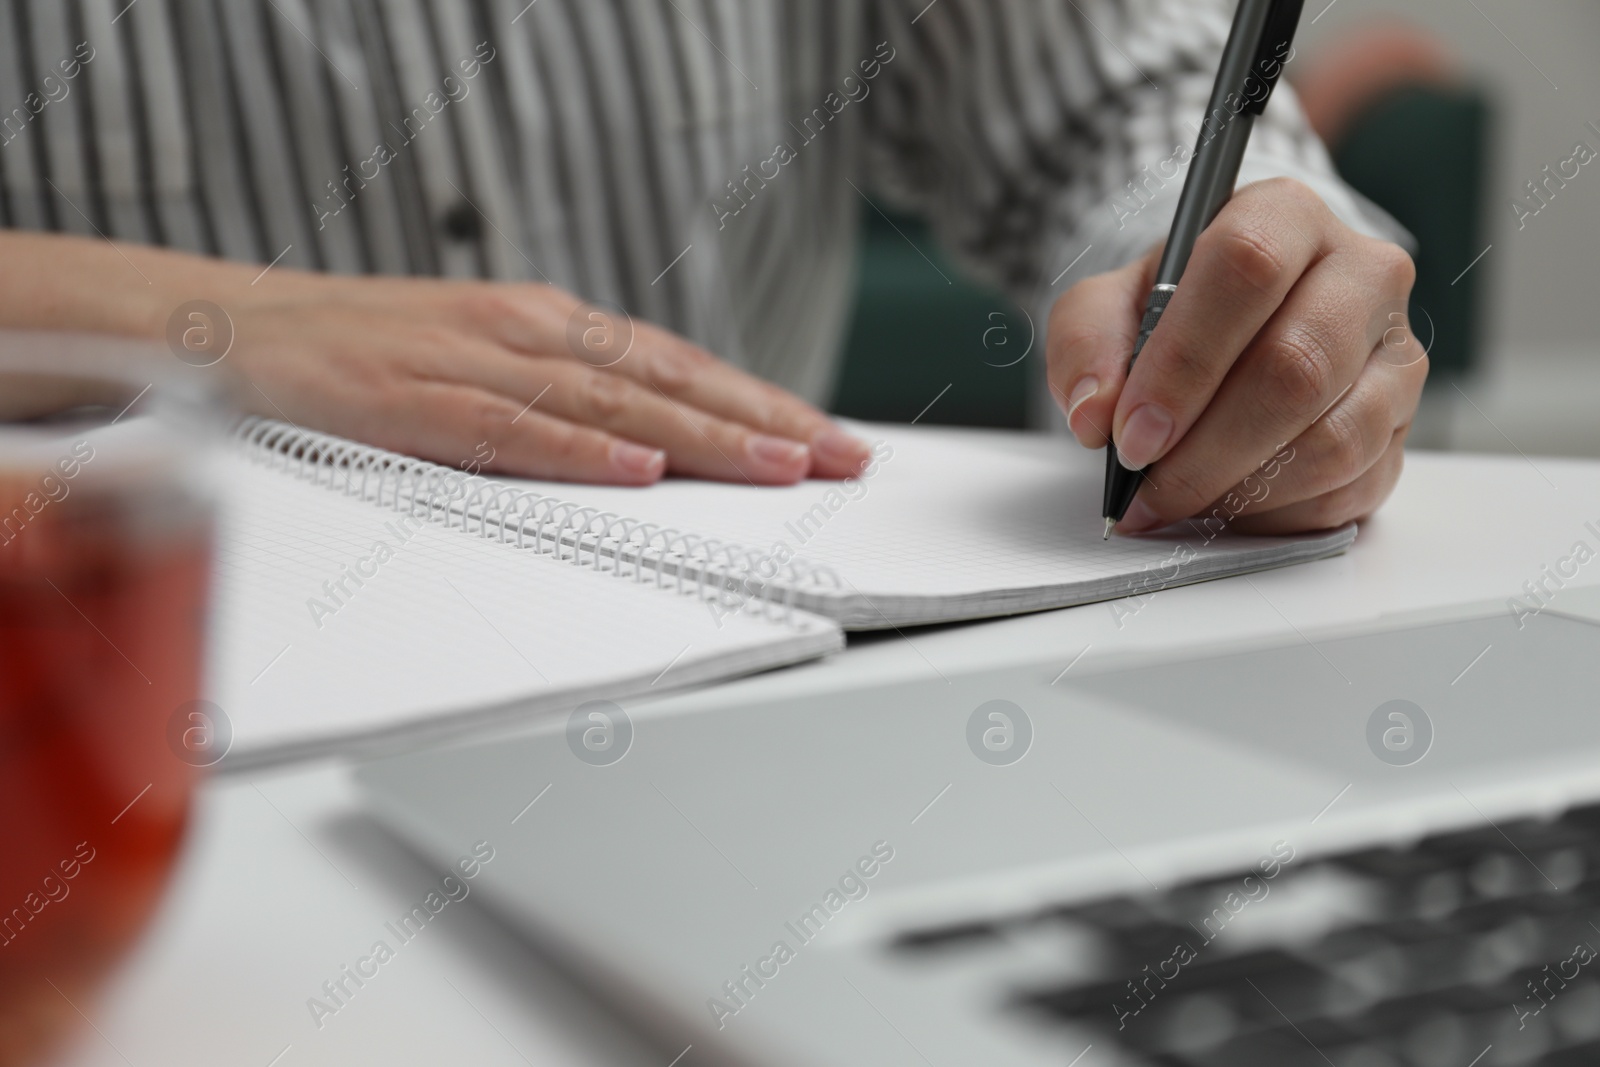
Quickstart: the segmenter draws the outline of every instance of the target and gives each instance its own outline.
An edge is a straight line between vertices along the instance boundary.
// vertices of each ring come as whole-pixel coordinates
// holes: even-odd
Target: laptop
[[[649,1031],[682,1067],[698,1064],[1052,1067],[1463,1066],[1600,1064],[1600,622],[1558,608],[1532,611],[1483,604],[1256,644],[1212,643],[1060,673],[1060,660],[870,688],[775,699],[749,682],[660,705],[585,705],[543,731],[367,764],[357,774],[380,820],[442,868],[471,853],[477,891],[507,925]]]

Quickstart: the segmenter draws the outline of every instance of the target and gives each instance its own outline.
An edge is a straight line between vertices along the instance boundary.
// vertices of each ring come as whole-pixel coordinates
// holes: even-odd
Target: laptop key
[[[968,923],[933,928],[903,934],[891,944],[894,949],[907,952],[918,952],[971,946],[995,940],[999,929],[991,923]]]
[[[1175,1057],[1176,1062],[1192,1067],[1327,1067],[1328,1057],[1324,1051],[1314,1046],[1292,1028],[1280,1028],[1247,1034],[1210,1050]]]

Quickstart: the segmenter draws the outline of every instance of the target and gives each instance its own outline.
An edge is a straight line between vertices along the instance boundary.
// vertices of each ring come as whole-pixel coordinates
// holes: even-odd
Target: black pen
[[[1255,117],[1261,114],[1289,56],[1291,44],[1305,0],[1240,0],[1172,225],[1129,364],[1130,370],[1176,291],[1196,241],[1232,196]],[[1131,470],[1123,465],[1114,442],[1108,445],[1103,507],[1106,540],[1129,508],[1143,480],[1144,470]]]

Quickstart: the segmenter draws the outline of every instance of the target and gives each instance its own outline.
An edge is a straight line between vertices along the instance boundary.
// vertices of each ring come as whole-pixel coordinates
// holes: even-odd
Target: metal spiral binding
[[[238,448],[252,461],[394,511],[579,566],[701,598],[735,614],[752,606],[760,615],[789,618],[798,593],[840,591],[843,585],[831,569],[794,557],[781,565],[771,554],[637,520],[450,469],[434,463],[263,418],[246,417],[235,426],[232,437]]]

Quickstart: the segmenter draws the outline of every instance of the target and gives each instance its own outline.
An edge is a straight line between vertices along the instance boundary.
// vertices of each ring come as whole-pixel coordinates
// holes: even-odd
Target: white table
[[[665,1067],[679,1050],[652,1049],[537,959],[488,914],[469,902],[435,922],[319,1029],[306,1003],[343,964],[363,953],[392,920],[426,892],[434,873],[367,819],[340,766],[324,764],[256,776],[216,778],[203,792],[187,854],[156,925],[101,1003],[82,1006],[94,1023],[60,1062],[73,1067],[236,1064],[245,1067],[372,1064],[594,1064]],[[1164,591],[1120,622],[1106,603],[985,623],[867,637],[831,660],[749,679],[694,698],[695,707],[800,691],[815,692],[1035,659],[1087,664],[1100,657],[1228,636],[1284,636],[1395,613],[1472,601],[1506,601],[1582,541],[1600,551],[1600,463],[1556,459],[1420,454],[1414,455],[1397,494],[1343,557],[1263,574]],[[1600,560],[1594,561],[1556,595],[1556,604],[1600,620]],[[679,714],[687,702],[678,696],[639,710],[641,714]]]

